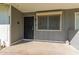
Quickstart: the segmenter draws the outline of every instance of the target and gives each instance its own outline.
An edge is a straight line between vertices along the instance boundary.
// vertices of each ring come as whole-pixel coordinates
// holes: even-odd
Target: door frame
[[[34,20],[34,23],[33,23],[34,24],[34,31],[33,31],[33,41],[35,39],[35,15],[31,15],[31,16],[25,16],[23,17],[23,22],[24,22],[24,17],[34,17],[33,21]],[[24,25],[23,25],[23,28],[24,28]],[[24,24],[24,23],[23,23]],[[23,32],[24,32],[24,31]],[[23,35],[24,36],[24,35]],[[25,39],[24,40],[25,40]]]

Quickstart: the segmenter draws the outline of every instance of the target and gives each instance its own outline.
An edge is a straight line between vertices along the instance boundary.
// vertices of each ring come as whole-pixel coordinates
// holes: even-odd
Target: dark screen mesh
[[[48,30],[46,29],[51,30],[59,30],[60,28],[60,15],[53,15],[49,16],[38,16],[38,29],[43,29]]]

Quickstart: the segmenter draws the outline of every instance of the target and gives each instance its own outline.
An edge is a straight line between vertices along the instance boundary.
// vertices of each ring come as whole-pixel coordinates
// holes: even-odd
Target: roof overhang
[[[39,11],[50,10],[63,9],[68,9],[79,8],[79,3],[11,3],[11,5],[12,5],[19,10],[24,13],[27,12],[34,12]]]

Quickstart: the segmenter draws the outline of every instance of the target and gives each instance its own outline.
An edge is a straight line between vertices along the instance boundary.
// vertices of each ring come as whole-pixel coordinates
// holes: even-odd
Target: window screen
[[[60,15],[49,15],[47,16],[38,16],[38,29],[40,29],[43,30],[41,29],[48,30],[60,30]]]
[[[60,15],[52,15],[54,16],[49,16],[49,30],[59,30],[60,28]]]
[[[38,16],[38,29],[47,29],[47,16]]]

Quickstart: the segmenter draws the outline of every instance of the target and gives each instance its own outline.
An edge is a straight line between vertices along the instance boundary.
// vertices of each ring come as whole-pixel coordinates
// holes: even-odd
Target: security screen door
[[[33,39],[34,37],[34,17],[24,17],[24,39]]]

